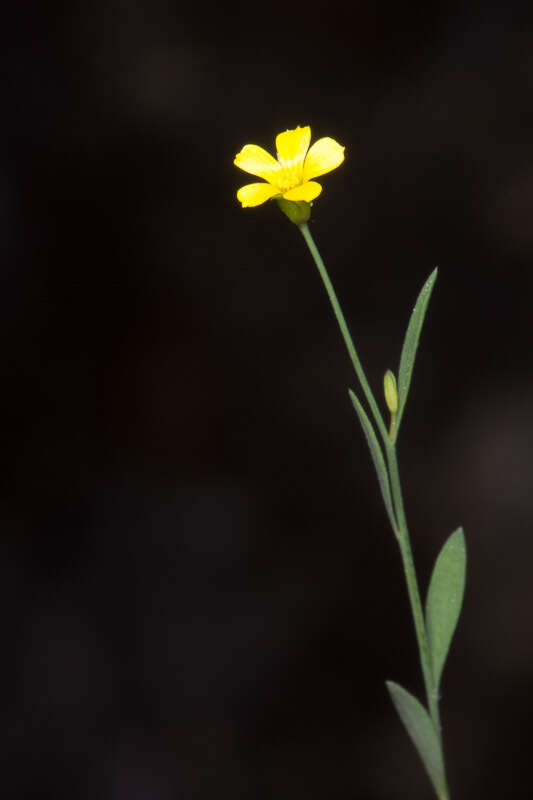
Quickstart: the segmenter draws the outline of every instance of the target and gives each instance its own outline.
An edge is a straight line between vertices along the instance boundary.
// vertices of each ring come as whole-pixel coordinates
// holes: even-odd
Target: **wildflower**
[[[274,197],[281,197],[288,201],[309,203],[321,194],[322,186],[313,179],[338,167],[344,160],[344,148],[333,139],[328,137],[319,139],[309,148],[311,133],[310,126],[299,127],[283,132],[276,137],[277,160],[260,146],[247,144],[234,159],[234,164],[246,172],[264,179],[265,182],[248,184],[238,189],[237,196],[243,208],[259,205]]]

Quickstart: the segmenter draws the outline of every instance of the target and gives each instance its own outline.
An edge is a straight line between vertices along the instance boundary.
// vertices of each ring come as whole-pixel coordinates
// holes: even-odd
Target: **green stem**
[[[401,488],[398,463],[395,444],[390,443],[387,448],[387,456],[391,488],[398,526],[398,538],[416,635],[428,704],[434,723],[438,723],[438,707],[434,686],[427,633],[410,540],[405,513]],[[440,736],[440,722],[436,727]]]
[[[416,635],[429,712],[438,737],[442,754],[442,737],[439,707],[438,689],[435,685],[432,669],[428,639],[425,621],[405,513],[395,444],[391,441],[387,446],[387,457],[393,500],[398,526],[397,535]],[[441,800],[449,800],[449,794],[445,775],[445,789]]]
[[[438,689],[434,682],[427,633],[404,507],[395,442],[397,431],[396,419],[391,419],[391,428],[388,432],[365,375],[339,303],[325,266],[306,223],[302,223],[298,225],[317,267],[325,287],[352,363],[367,401],[383,440],[386,452],[389,476],[394,508],[398,527],[395,531],[399,544],[412,615],[414,623],[429,712],[435,728],[442,751],[442,738],[438,699]],[[438,800],[449,800],[449,793],[445,777],[445,785],[443,794]]]
[[[374,419],[384,441],[388,441],[388,433],[378,407],[372,393],[349,331],[347,324],[326,268],[309,230],[307,223],[302,223],[298,225],[316,265],[326,290],[352,363]]]

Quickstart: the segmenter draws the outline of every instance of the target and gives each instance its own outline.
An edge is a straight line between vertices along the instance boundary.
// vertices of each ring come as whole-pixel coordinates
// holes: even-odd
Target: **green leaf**
[[[438,270],[435,268],[425,283],[419,295],[411,315],[404,341],[401,354],[398,377],[399,405],[397,419],[397,428],[399,428],[405,405],[411,381],[414,364],[420,336],[427,307],[437,275]]]
[[[466,547],[464,534],[462,528],[458,528],[447,540],[441,550],[434,567],[430,581],[426,603],[426,622],[435,688],[439,685],[441,675],[454,632],[456,628],[463,600],[466,571]]]
[[[358,416],[365,435],[376,471],[384,503],[393,529],[396,534],[397,528],[393,507],[389,478],[384,456],[375,432],[367,415],[358,399],[351,389],[349,394]]]
[[[446,797],[446,784],[444,766],[441,746],[431,718],[425,708],[417,699],[398,684],[388,680],[386,684],[393,703],[406,729],[418,752],[439,798]]]

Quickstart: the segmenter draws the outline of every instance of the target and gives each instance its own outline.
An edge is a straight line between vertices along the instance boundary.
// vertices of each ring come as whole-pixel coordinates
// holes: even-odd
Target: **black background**
[[[356,383],[322,287],[302,239],[273,203],[242,211],[235,190],[251,179],[231,163],[245,142],[274,149],[274,136],[284,129],[310,123],[314,139],[330,135],[347,147],[344,166],[321,179],[325,190],[313,207],[312,230],[335,283],[364,364],[377,393],[385,370],[397,365],[402,337],[417,292],[435,265],[441,268],[421,344],[400,446],[405,498],[422,586],[444,538],[461,522],[467,533],[469,564],[466,603],[444,678],[442,709],[453,798],[530,797],[532,687],[533,382],[532,325],[533,271],[533,29],[527,3],[329,3],[317,8],[295,4],[182,5],[161,0],[14,5],[4,22],[0,72],[2,108],[0,177],[2,474],[0,568],[5,797],[98,800],[397,798],[427,798],[432,791],[383,687],[390,677],[421,696],[422,688],[401,568],[365,444],[346,393]]]

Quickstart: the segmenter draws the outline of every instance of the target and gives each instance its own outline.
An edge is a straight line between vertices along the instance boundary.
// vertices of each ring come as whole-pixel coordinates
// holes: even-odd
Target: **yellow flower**
[[[276,196],[280,196],[289,201],[310,203],[323,191],[321,185],[312,179],[324,174],[338,167],[344,160],[344,148],[333,139],[328,137],[319,139],[309,148],[311,133],[310,126],[299,127],[283,132],[276,137],[277,160],[260,146],[247,144],[234,159],[234,164],[246,172],[264,179],[266,183],[254,183],[243,186],[237,191],[237,197],[243,207],[257,206]]]

